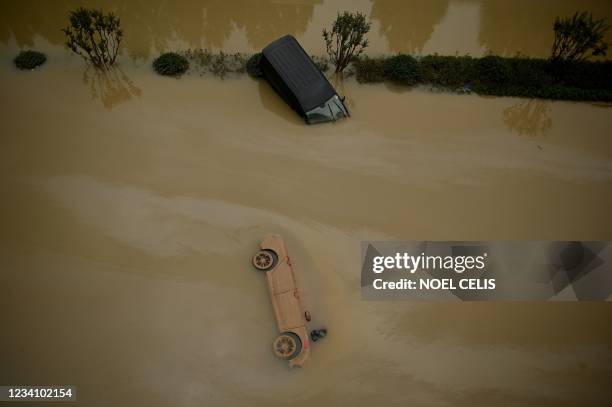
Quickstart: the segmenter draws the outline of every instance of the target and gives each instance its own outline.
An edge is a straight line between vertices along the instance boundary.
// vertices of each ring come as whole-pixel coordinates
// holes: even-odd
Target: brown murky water
[[[363,302],[359,293],[359,242],[363,239],[612,239],[612,116],[607,105],[454,95],[380,85],[363,87],[350,80],[336,84],[348,96],[353,118],[330,125],[306,127],[267,86],[244,77],[224,80],[189,75],[179,80],[158,77],[150,70],[150,58],[164,48],[205,46],[230,51],[252,51],[285,32],[293,32],[313,54],[322,51],[320,31],[340,8],[360,9],[372,17],[372,52],[483,53],[487,51],[546,55],[551,38],[549,20],[583,7],[610,19],[610,2],[546,1],[537,2],[461,1],[103,2],[119,13],[125,26],[125,50],[116,72],[99,76],[63,49],[60,29],[75,1],[45,3],[23,1],[0,5],[0,94],[0,177],[3,193],[0,202],[0,384],[77,384],[79,404],[84,406],[295,405],[511,405],[606,405],[612,397],[612,308],[606,303],[470,303],[430,304]],[[307,368],[290,371],[269,350],[275,331],[264,280],[247,263],[259,237],[270,230],[285,235],[316,326],[327,325],[331,335],[315,347]],[[9,63],[19,47],[33,47],[49,53],[49,62],[36,72],[19,72]]]

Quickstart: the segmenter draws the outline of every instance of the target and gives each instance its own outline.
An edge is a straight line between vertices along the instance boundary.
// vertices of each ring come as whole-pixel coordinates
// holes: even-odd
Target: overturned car
[[[349,113],[344,103],[327,79],[293,36],[287,35],[267,45],[263,50],[257,66],[261,73],[280,96],[301,116],[310,124],[333,121],[343,117],[348,117]]]
[[[307,321],[310,321],[310,312],[304,310],[302,304],[294,273],[292,264],[282,237],[276,234],[267,234],[260,243],[260,249],[252,258],[252,264],[258,270],[265,271],[270,296],[277,324],[279,334],[273,344],[273,350],[277,357],[288,360],[289,366],[302,366],[308,358],[310,351],[310,345],[307,326]],[[320,330],[315,333],[314,341],[321,337]]]

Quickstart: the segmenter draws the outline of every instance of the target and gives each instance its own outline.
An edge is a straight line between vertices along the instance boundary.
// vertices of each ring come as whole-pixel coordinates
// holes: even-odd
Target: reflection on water
[[[373,0],[371,19],[379,21],[380,25],[380,35],[386,37],[390,50],[394,52],[401,52],[418,53],[422,51],[425,44],[433,33],[434,27],[444,16],[450,0]]]
[[[544,136],[549,132],[552,126],[552,120],[549,115],[551,101],[528,99],[517,103],[503,110],[503,118],[504,122],[512,131],[516,132],[520,135],[538,136],[540,135]]]
[[[105,107],[109,109],[132,98],[141,96],[141,89],[136,86],[133,82],[120,68],[116,66],[106,70],[96,69],[89,65],[83,75],[83,81],[89,88],[93,99],[100,100]]]
[[[246,1],[242,0],[237,6],[240,12],[235,18],[235,24],[240,29],[244,29],[251,45],[257,49],[264,47],[266,44],[281,36],[291,33],[298,35],[305,31],[312,17],[314,5],[322,3],[322,0],[310,0],[295,2],[285,2],[271,1],[267,3],[261,2]],[[220,7],[225,7],[226,1],[220,1]]]
[[[173,48],[207,48],[217,50],[252,52],[260,49],[272,40],[289,33],[295,35],[307,49],[323,50],[322,29],[329,26],[339,11],[350,9],[364,11],[372,20],[371,45],[368,51],[372,53],[452,53],[479,55],[487,51],[513,55],[518,52],[532,56],[548,56],[552,40],[552,22],[557,15],[571,15],[577,10],[590,10],[596,16],[609,18],[612,14],[612,2],[605,0],[542,0],[536,3],[525,0],[510,1],[502,0],[368,0],[348,3],[344,0],[201,0],[166,1],[162,0],[103,1],[99,0],[59,0],[51,2],[26,0],[0,2],[0,41],[6,43],[13,38],[19,47],[33,47],[37,34],[55,45],[62,45],[64,40],[60,29],[66,25],[69,11],[83,5],[102,8],[116,13],[121,19],[125,34],[123,48],[131,57],[144,57]],[[607,38],[612,39],[612,31]]]
[[[579,10],[587,10],[593,13],[595,17],[606,17],[609,21],[612,14],[612,2],[605,0],[589,0],[580,2],[571,0],[540,0],[536,2],[528,0],[516,0],[512,1],[481,1],[481,25],[479,37],[482,46],[495,54],[510,55],[520,54],[530,56],[548,56],[553,42],[553,32],[552,25],[556,16],[570,16]],[[608,40],[612,34],[608,32]]]
[[[20,47],[32,46],[36,35],[41,35],[53,44],[63,44],[64,38],[60,29],[66,25],[69,11],[84,4],[114,12],[120,17],[125,36],[123,44],[129,55],[147,57],[152,50],[165,50],[175,45],[193,48],[222,48],[233,33],[243,32],[248,42],[238,45],[244,48],[258,49],[274,39],[287,33],[298,35],[306,30],[312,16],[314,6],[323,0],[301,0],[297,2],[289,2],[244,0],[170,1],[157,0],[149,1],[86,1],[64,0],[51,3],[41,3],[37,1],[6,2],[1,5],[0,22],[0,40],[5,42],[13,36]]]
[[[483,48],[479,42],[478,38],[480,27],[480,4],[473,2],[456,2],[450,2],[443,18],[434,28],[433,32],[422,50],[422,54],[432,54],[436,53],[446,55],[464,54],[475,55],[481,55],[483,52]]]

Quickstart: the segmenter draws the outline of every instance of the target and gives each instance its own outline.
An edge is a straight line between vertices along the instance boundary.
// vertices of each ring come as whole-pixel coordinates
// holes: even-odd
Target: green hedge
[[[467,56],[445,56],[431,55],[416,59],[406,54],[385,58],[362,58],[354,62],[357,81],[365,83],[389,81],[411,86],[419,84],[429,85],[455,91],[470,90],[483,95],[511,96],[567,100],[612,101],[612,61],[556,63],[547,60],[520,57],[508,58],[493,56],[474,58]]]
[[[425,56],[419,61],[421,66],[423,83],[435,84],[441,87],[453,89],[463,88],[475,74],[475,69],[473,59],[465,56],[461,57],[441,56],[433,55],[435,56]]]
[[[421,66],[415,58],[409,55],[397,55],[384,60],[383,65],[383,70],[385,78],[396,83],[408,86],[412,86],[422,81],[422,77]]]
[[[372,83],[381,82],[385,80],[384,64],[385,58],[374,58],[364,57],[352,62],[355,67],[357,81],[361,83]]]

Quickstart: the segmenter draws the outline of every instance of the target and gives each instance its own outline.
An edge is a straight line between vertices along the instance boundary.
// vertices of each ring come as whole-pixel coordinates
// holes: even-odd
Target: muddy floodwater
[[[455,53],[547,56],[552,38],[551,19],[585,8],[611,21],[610,1],[221,1],[85,2],[117,11],[126,35],[117,70],[99,75],[61,47],[67,12],[83,2],[4,1],[0,7],[0,310],[0,384],[77,385],[77,406],[260,406],[291,405],[540,406],[608,405],[612,399],[612,307],[607,303],[458,303],[366,302],[360,296],[360,240],[491,240],[495,239],[612,240],[612,111],[609,105],[459,95],[383,85],[360,85],[350,78],[333,82],[347,98],[352,118],[329,125],[306,126],[265,83],[242,76],[222,79],[191,74],[178,79],[157,76],[150,67],[152,58],[164,50],[206,47],[214,50],[253,52],[280,35],[292,32],[312,54],[324,53],[320,32],[341,9],[363,10],[372,20],[371,53]],[[263,275],[248,264],[259,238],[268,231],[284,235],[315,327],[327,326],[329,336],[315,345],[305,368],[290,370],[271,353],[275,324]],[[19,48],[44,50],[50,59],[34,72],[19,72],[11,63]]]

